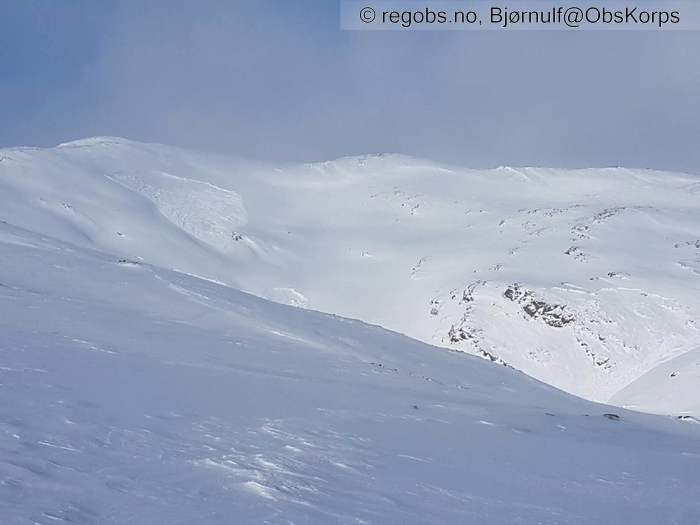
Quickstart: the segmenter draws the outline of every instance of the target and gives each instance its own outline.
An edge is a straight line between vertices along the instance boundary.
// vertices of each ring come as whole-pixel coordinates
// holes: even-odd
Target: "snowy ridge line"
[[[361,320],[437,345],[505,363],[540,380],[585,398],[628,406],[625,396],[643,376],[646,395],[638,391],[628,405],[664,414],[700,414],[699,361],[682,361],[682,355],[693,355],[700,337],[700,297],[694,291],[700,284],[700,251],[697,247],[700,206],[692,188],[700,187],[698,176],[619,168],[569,170],[536,168],[469,169],[397,155],[372,155],[311,164],[256,164],[159,145],[102,136],[55,148],[1,152],[12,161],[0,163],[3,215],[13,223],[75,245],[203,277],[275,301]],[[513,301],[504,294],[517,282],[529,299]],[[684,363],[675,375],[661,373],[669,359]]]

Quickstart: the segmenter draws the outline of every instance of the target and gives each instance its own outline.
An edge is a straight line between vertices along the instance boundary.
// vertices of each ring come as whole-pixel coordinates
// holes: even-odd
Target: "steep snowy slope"
[[[209,281],[79,247],[5,223],[0,223],[0,519],[7,525],[91,524],[376,523],[588,524],[592,523],[695,524],[700,520],[700,425],[593,404],[557,391],[511,369],[425,344],[355,321],[268,302]]]
[[[514,169],[475,171],[394,155],[348,158],[319,164],[277,166],[251,163],[111,138],[95,138],[46,149],[13,149],[0,152],[0,219],[80,245],[210,278],[276,301],[365,320],[437,345],[458,349],[510,365],[544,381],[587,398],[663,413],[696,415],[700,384],[692,378],[698,360],[688,362],[689,374],[668,375],[664,364],[680,358],[700,345],[700,177],[621,169],[578,170]]]

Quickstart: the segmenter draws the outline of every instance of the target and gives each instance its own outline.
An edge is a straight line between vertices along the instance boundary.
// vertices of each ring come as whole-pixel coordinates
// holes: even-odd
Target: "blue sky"
[[[317,160],[370,152],[392,151],[479,167],[509,164],[576,167],[620,165],[700,172],[700,32],[347,32],[338,30],[338,5],[334,0],[162,1],[4,0],[0,36],[0,146],[49,145],[91,135],[117,135],[251,157],[278,160]]]

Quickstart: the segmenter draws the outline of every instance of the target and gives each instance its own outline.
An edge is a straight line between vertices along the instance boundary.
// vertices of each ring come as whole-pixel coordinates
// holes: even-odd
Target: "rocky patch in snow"
[[[521,305],[523,312],[532,319],[540,320],[549,326],[557,328],[561,328],[574,322],[575,318],[573,314],[566,312],[566,305],[552,304],[537,298],[535,292],[522,287],[519,283],[515,283],[507,287],[503,295],[506,298]]]

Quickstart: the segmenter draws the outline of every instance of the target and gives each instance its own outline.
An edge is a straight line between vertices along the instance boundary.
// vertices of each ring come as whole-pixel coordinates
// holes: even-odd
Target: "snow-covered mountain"
[[[123,259],[201,276],[275,301],[363,320],[433,344],[472,353],[513,367],[564,390],[597,401],[673,415],[700,415],[700,177],[629,169],[560,170],[525,168],[476,171],[395,155],[373,155],[305,165],[276,165],[248,162],[115,138],[94,138],[47,149],[7,149],[0,151],[0,220],[84,248],[100,250]]]
[[[2,525],[101,524],[132,525],[342,523],[408,524],[445,523],[513,524],[672,523],[688,525],[700,522],[700,427],[694,420],[646,415],[584,401],[536,381],[512,369],[441,349],[356,321],[270,302],[204,279],[86,247],[124,242],[124,250],[190,266],[216,252],[186,230],[199,231],[205,199],[181,209],[169,206],[181,185],[223,198],[208,204],[220,215],[207,215],[209,236],[217,232],[215,221],[244,221],[240,198],[214,187],[148,172],[153,181],[163,178],[170,186],[157,188],[115,172],[99,174],[100,166],[61,161],[58,152],[5,152],[2,195],[4,221],[0,223],[0,518]],[[237,225],[244,237],[211,263],[209,271],[224,271],[224,261],[278,263],[272,241],[262,242],[248,227],[257,216],[249,207],[247,223]],[[58,235],[38,233],[9,222],[21,219]],[[27,192],[33,184],[35,212],[24,216]],[[137,200],[123,184],[138,188],[150,197]],[[182,250],[158,253],[180,241]],[[232,263],[230,279],[241,279]],[[130,205],[133,215],[120,213]]]

